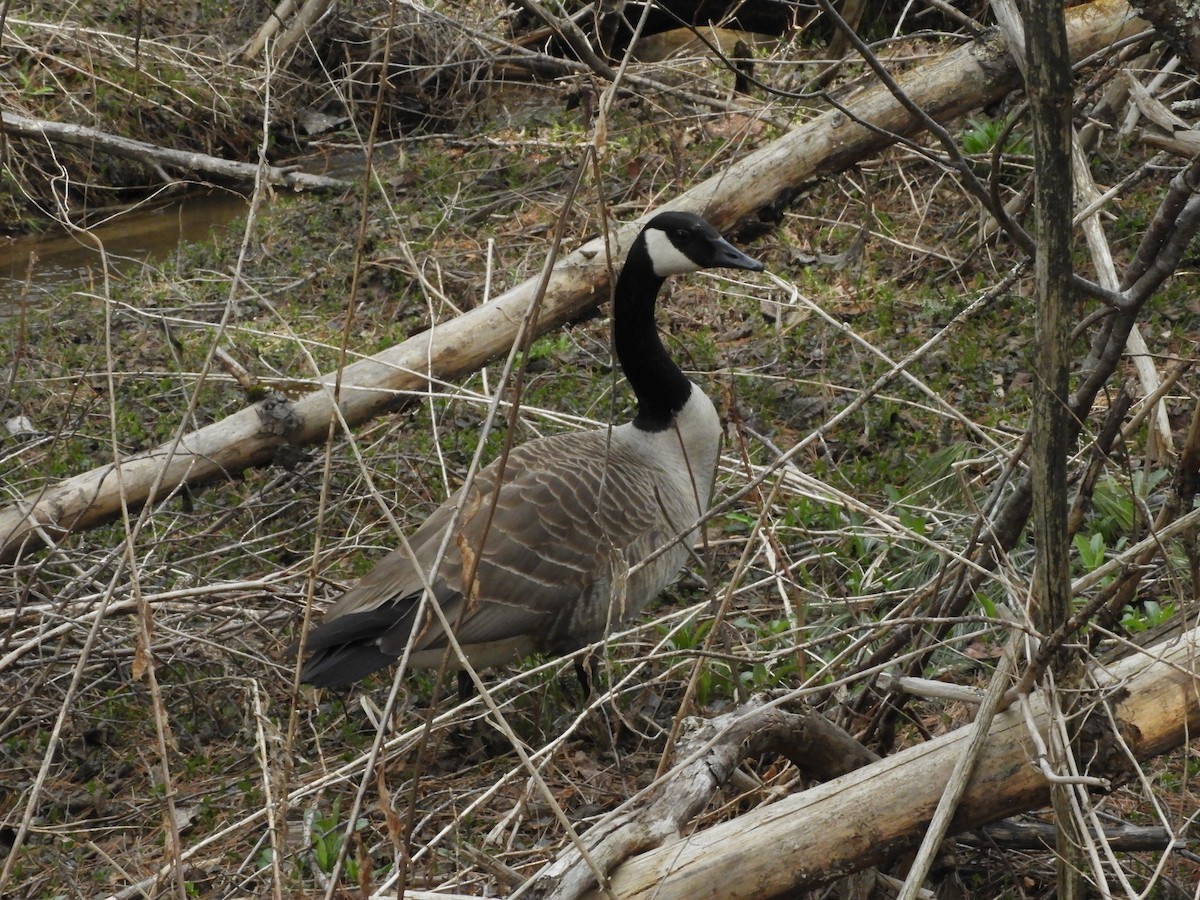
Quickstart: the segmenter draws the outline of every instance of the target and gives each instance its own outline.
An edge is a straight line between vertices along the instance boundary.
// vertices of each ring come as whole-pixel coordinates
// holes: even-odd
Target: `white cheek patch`
[[[666,233],[656,228],[650,228],[644,234],[647,249],[655,274],[661,278],[698,271],[701,267],[677,248],[670,240]]]

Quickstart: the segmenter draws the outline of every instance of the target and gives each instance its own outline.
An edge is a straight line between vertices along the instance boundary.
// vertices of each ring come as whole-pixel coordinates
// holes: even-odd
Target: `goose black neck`
[[[644,431],[661,431],[669,428],[691,394],[692,386],[666,351],[658,332],[655,321],[656,299],[665,279],[655,274],[644,242],[639,238],[631,249],[617,282],[614,294],[614,341],[617,357],[638,402],[638,411],[633,424]]]

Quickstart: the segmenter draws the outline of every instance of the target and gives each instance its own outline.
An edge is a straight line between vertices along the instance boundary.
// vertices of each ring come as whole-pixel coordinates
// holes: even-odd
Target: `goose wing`
[[[519,446],[511,452],[496,495],[497,462],[481,471],[470,491],[457,493],[434,512],[409,540],[418,566],[428,573],[459,505],[463,509],[442,563],[430,582],[435,596],[475,665],[490,665],[536,651],[563,652],[600,637],[608,624],[639,610],[672,579],[687,551],[679,545],[626,582],[626,568],[669,541],[687,521],[672,523],[660,496],[664,480],[658,467],[600,431],[548,437]],[[415,624],[423,584],[412,557],[402,548],[385,557],[331,608],[324,622],[309,635],[308,646],[313,653],[305,667],[304,679],[316,683],[348,683],[399,658]],[[446,637],[436,619],[421,623],[414,665],[436,665],[436,659],[420,657],[421,652],[444,649]],[[479,557],[473,585],[466,584],[474,558]],[[308,677],[343,675],[336,682]],[[495,513],[489,515],[493,495],[496,499]]]

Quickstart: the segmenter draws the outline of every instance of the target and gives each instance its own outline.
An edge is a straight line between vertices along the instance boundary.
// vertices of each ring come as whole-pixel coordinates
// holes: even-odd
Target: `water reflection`
[[[103,244],[110,266],[120,271],[129,271],[138,265],[164,259],[183,242],[208,240],[213,229],[224,227],[247,209],[246,199],[229,191],[188,196],[154,208],[142,208],[110,219],[89,230]],[[98,278],[102,268],[101,255],[95,245],[81,236],[55,232],[42,235],[21,236],[10,241],[0,240],[0,317],[12,314],[29,278],[28,299],[35,304],[43,293],[66,285],[85,285]]]

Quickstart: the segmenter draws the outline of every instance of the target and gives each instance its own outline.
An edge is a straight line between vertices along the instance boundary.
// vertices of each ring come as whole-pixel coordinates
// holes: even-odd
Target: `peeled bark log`
[[[81,529],[112,520],[120,511],[122,494],[131,508],[165,496],[181,483],[198,484],[231,476],[245,468],[270,462],[275,448],[285,443],[305,444],[324,438],[334,411],[332,388],[336,375],[323,377],[324,387],[294,403],[298,426],[287,435],[261,427],[261,413],[253,407],[186,435],[176,448],[170,444],[124,459],[119,467],[106,466],[69,478],[0,510],[0,560],[12,560],[24,546]],[[824,173],[841,170],[921,127],[884,87],[872,87],[847,104],[856,119],[838,110],[828,111],[678,197],[663,208],[694,210],[723,230],[744,217],[785,201],[803,184]],[[430,378],[453,379],[472,371],[508,350],[535,292],[537,279],[531,279],[487,304],[376,355],[346,367],[341,376],[340,412],[351,427],[390,409],[403,393],[424,390]],[[996,100],[1021,84],[1020,76],[1001,40],[962,47],[899,79],[908,96],[932,117],[945,121]],[[594,240],[562,260],[549,281],[536,331],[543,334],[594,309],[607,295],[608,274],[602,240]],[[1097,0],[1067,11],[1068,36],[1073,60],[1095,53],[1122,36],[1145,28],[1123,0]],[[616,230],[615,245],[626,248],[646,217]]]
[[[612,896],[627,900],[719,897],[734,900],[789,896],[874,864],[916,845],[938,802],[955,761],[970,737],[970,728],[962,728],[824,784],[632,858],[613,872],[609,882]],[[1181,745],[1200,728],[1199,628],[1093,673],[1111,707],[1128,750],[1138,759],[1148,759]],[[1033,759],[1032,743],[1017,707],[997,715],[951,828],[955,834],[1017,813],[1046,805],[1050,789]],[[1095,753],[1080,758],[1092,761],[1091,775],[1113,776],[1125,759],[1102,712],[1097,711]],[[1031,700],[1039,731],[1044,735],[1049,719],[1037,694]],[[587,898],[606,896],[595,889]]]

